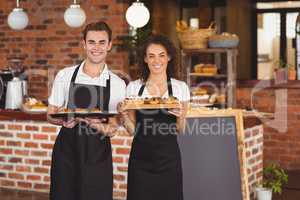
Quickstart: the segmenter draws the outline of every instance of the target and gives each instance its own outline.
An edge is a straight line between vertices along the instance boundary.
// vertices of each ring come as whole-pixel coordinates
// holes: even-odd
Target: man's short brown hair
[[[109,40],[110,42],[112,39],[112,31],[111,29],[106,22],[102,21],[97,22],[91,23],[87,25],[86,26],[82,32],[83,36],[83,39],[86,40],[86,36],[89,31],[104,31],[108,34]]]

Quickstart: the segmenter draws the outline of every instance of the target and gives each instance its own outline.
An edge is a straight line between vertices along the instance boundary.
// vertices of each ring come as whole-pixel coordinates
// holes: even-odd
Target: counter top
[[[12,110],[6,110],[0,109],[0,120],[13,120],[26,121],[24,120],[33,121],[47,121],[47,118],[46,113],[40,114],[31,114],[20,111]]]
[[[6,110],[0,109],[0,120],[8,120],[27,121],[47,121],[47,118],[46,113],[42,114],[33,114],[25,113],[21,111],[10,110]],[[245,116],[244,119],[244,128],[250,128],[261,124],[261,120],[257,117],[253,116]]]
[[[280,89],[300,89],[300,80],[290,80],[281,82],[277,82],[273,80],[240,80],[238,81],[237,82],[237,88],[261,88]]]

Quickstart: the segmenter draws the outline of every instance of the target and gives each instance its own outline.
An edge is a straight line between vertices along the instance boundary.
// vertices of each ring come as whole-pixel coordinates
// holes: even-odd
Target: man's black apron
[[[112,156],[110,138],[104,136],[93,129],[91,129],[84,123],[80,123],[71,129],[62,127],[57,138],[53,149],[51,171],[50,200],[112,200],[113,181],[112,166]],[[110,77],[106,82],[106,87],[96,86],[97,85],[76,84],[75,81],[79,68],[80,64],[75,70],[72,77],[70,85],[68,108],[72,109],[79,108],[86,108],[90,109],[95,108],[99,108],[103,111],[108,111],[110,95]]]
[[[167,110],[161,109],[155,110],[140,110],[136,111],[136,129],[129,160],[128,179],[128,189],[127,200],[183,200],[182,171],[181,160],[179,147],[177,142],[176,127],[176,117],[168,113]],[[173,94],[170,80],[168,77],[168,90],[169,96],[173,96]],[[140,97],[143,93],[145,86],[144,84],[140,89],[139,95]]]

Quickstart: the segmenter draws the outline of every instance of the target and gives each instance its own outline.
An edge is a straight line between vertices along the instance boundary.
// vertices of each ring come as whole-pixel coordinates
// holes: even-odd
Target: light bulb
[[[148,22],[150,18],[150,14],[148,9],[144,5],[143,3],[139,2],[135,2],[127,9],[126,14],[126,19],[129,24],[133,27],[136,28],[140,28],[146,25]]]
[[[22,8],[14,8],[12,12],[9,15],[7,20],[9,27],[15,30],[21,30],[25,28],[28,24],[29,20],[27,15],[26,12],[24,12]]]
[[[81,9],[80,5],[76,4],[73,4],[65,11],[64,16],[65,23],[69,26],[75,28],[79,27],[83,25],[86,19],[86,17],[85,13],[83,9]]]

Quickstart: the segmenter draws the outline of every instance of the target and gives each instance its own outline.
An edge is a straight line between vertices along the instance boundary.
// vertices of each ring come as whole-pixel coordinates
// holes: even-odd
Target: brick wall
[[[69,28],[64,22],[63,16],[65,9],[74,1],[68,0],[53,0],[49,1],[41,0],[22,0],[19,5],[27,11],[29,18],[29,25],[24,31],[15,31],[10,29],[7,24],[7,16],[15,6],[16,1],[0,1],[0,69],[9,65],[8,57],[20,57],[24,58],[24,65],[29,75],[29,95],[45,100],[48,96],[48,86],[50,87],[55,74],[60,69],[64,67],[76,64],[84,57],[80,42],[81,38],[81,31],[84,27],[78,28]],[[128,6],[128,2],[120,0],[103,0],[99,1],[91,0],[81,1],[81,7],[85,10],[87,17],[86,23],[104,19],[111,27],[113,31],[114,44],[118,43],[115,38],[118,35],[125,35],[128,31],[128,26],[125,19],[125,12]],[[111,52],[108,59],[108,63],[114,69],[127,71],[127,54],[124,52],[119,52],[114,48]]]
[[[255,191],[255,185],[262,182],[263,160],[263,147],[264,143],[263,138],[263,129],[262,125],[260,125],[245,130],[244,134],[245,134],[246,157],[246,163],[248,176],[248,180],[249,188],[251,199],[254,199]]]
[[[58,132],[60,128],[45,122],[21,121],[0,121],[0,187],[9,188],[14,188],[24,190],[30,190],[44,192],[48,192],[50,181],[50,171],[52,148]],[[114,171],[114,199],[126,199],[127,179],[127,171],[128,161],[132,140],[125,132],[120,132],[117,136],[112,138],[113,167]],[[263,131],[262,126],[257,126],[245,130],[246,154],[247,168],[249,176],[249,183],[250,191],[253,191],[253,185],[261,180],[262,164],[262,139]]]
[[[44,192],[48,192],[50,181],[50,171],[52,150],[55,139],[59,130],[59,127],[43,122],[29,122],[31,121],[22,122],[0,121],[0,187],[9,188],[15,188],[23,190],[30,190]],[[126,195],[127,170],[128,160],[132,139],[125,133],[120,132],[120,134],[111,140],[113,157],[114,181],[114,199],[125,199]]]
[[[300,92],[299,88],[262,88],[259,86],[253,87],[238,88],[237,95],[237,103],[239,108],[245,108],[251,104],[251,95],[252,99],[253,107],[259,111],[266,112],[275,112],[275,119],[263,119],[264,129],[264,165],[275,162],[285,169],[291,170],[300,169],[300,96]]]

